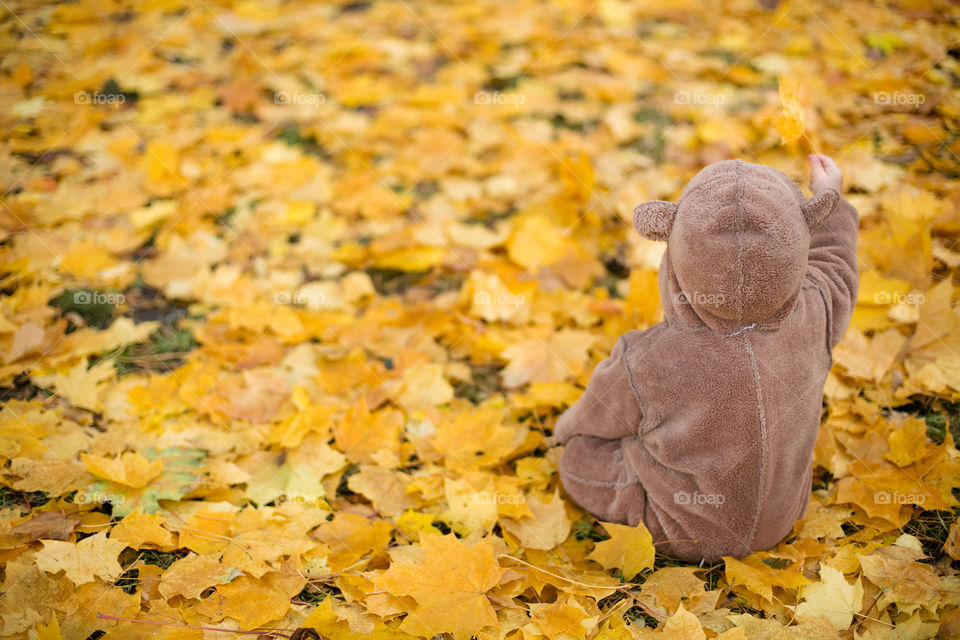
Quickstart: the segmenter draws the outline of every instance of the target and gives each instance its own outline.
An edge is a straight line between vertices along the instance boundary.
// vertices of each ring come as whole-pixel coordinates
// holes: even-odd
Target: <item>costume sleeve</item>
[[[828,342],[831,349],[840,341],[847,329],[856,301],[859,282],[857,264],[857,238],[859,218],[856,210],[851,204],[841,197],[835,209],[823,223],[812,230],[808,259],[808,274],[819,286],[826,302],[828,323]]]
[[[553,434],[560,443],[565,443],[575,435],[588,435],[608,439],[618,439],[628,435],[635,435],[642,415],[639,401],[630,379],[630,374],[625,361],[626,343],[622,336],[608,357],[597,365],[582,396],[559,417],[553,429]]]

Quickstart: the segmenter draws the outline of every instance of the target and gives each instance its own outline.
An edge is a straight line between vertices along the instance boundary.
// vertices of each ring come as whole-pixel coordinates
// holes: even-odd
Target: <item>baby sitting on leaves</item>
[[[806,199],[795,182],[775,168],[736,160],[718,162],[705,167],[687,184],[677,203],[654,201],[641,204],[634,211],[634,227],[648,239],[668,241],[658,276],[665,320],[644,331],[634,330],[622,335],[607,359],[597,365],[582,397],[557,420],[553,434],[565,447],[559,465],[564,489],[576,503],[603,520],[634,525],[643,520],[661,551],[680,559],[716,561],[723,555],[741,557],[776,545],[804,513],[811,493],[812,453],[820,421],[824,383],[832,363],[831,352],[849,325],[858,290],[856,253],[858,213],[840,194],[843,176],[834,161],[824,155],[810,155],[812,199]]]

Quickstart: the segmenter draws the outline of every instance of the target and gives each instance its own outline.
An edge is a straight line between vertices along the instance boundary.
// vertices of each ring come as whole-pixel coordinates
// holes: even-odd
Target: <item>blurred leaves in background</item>
[[[960,396],[960,319],[955,280],[960,262],[960,167],[957,6],[939,2],[592,2],[238,2],[158,0],[136,2],[6,3],[0,13],[0,397],[0,563],[0,638],[202,638],[201,626],[236,630],[313,628],[328,637],[576,638],[908,638],[960,636],[957,419]],[[655,553],[646,530],[596,522],[561,493],[549,432],[622,333],[661,321],[656,273],[664,247],[633,233],[631,213],[638,201],[674,198],[704,164],[732,157],[774,165],[806,185],[806,151],[831,154],[843,169],[848,198],[861,213],[860,300],[828,381],[809,511],[778,547],[710,567],[685,566]]]

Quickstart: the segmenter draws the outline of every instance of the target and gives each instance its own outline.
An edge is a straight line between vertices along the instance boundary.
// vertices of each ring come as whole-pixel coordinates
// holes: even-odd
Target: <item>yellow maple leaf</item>
[[[531,623],[526,627],[551,640],[571,640],[575,638],[585,639],[587,633],[594,631],[600,615],[589,615],[579,603],[568,596],[550,604],[539,604],[531,605],[533,612],[531,616]]]
[[[211,596],[205,598],[196,611],[209,616],[224,615],[239,621],[241,627],[251,629],[264,625],[269,622],[280,620],[290,608],[290,594],[285,593],[268,579],[259,580],[248,576],[239,576],[227,584],[218,586]]]
[[[529,382],[561,382],[580,375],[584,370],[588,349],[596,341],[596,337],[588,332],[572,329],[562,329],[544,339],[534,334],[528,339],[523,340],[504,349],[501,356],[510,362],[501,373],[505,387],[514,388]]]
[[[686,602],[691,611],[696,611],[701,601],[710,601],[712,596],[713,605],[719,595],[718,591],[708,592],[704,590],[705,582],[695,575],[696,567],[663,567],[646,577],[641,588],[641,597],[651,604],[656,603],[669,615],[675,614],[682,602]]]
[[[700,622],[695,615],[687,611],[681,604],[673,615],[669,617],[663,627],[663,632],[662,637],[666,640],[706,640],[706,635]]]
[[[357,493],[364,496],[370,500],[376,510],[383,515],[392,518],[407,510],[418,506],[416,500],[405,491],[411,479],[403,473],[376,465],[361,465],[359,471],[348,479],[348,487]]]
[[[12,481],[12,488],[22,491],[43,491],[56,495],[80,488],[93,479],[84,472],[84,468],[77,462],[55,459],[35,459],[24,457],[17,457],[12,460],[7,472],[20,478]],[[7,424],[0,420],[0,429],[8,439],[12,434]],[[39,453],[44,447],[37,441],[37,449]],[[36,426],[31,429],[36,434]]]
[[[337,512],[333,519],[321,525],[312,535],[327,545],[330,550],[327,560],[331,569],[338,571],[355,563],[370,552],[383,550],[389,544],[393,527],[390,523],[380,520],[372,522],[361,515],[345,512]]]
[[[53,388],[58,395],[69,400],[72,405],[99,412],[103,407],[102,398],[104,383],[116,378],[116,370],[111,360],[105,359],[88,368],[85,359],[81,358],[77,363],[64,373],[57,372],[51,376],[37,377]]]
[[[110,538],[118,540],[125,543],[132,548],[138,549],[147,544],[163,547],[171,547],[174,542],[173,534],[161,526],[166,521],[162,516],[153,514],[145,514],[138,508],[128,514],[116,525],[110,530]]]
[[[628,579],[634,576],[644,569],[652,567],[655,555],[652,536],[642,521],[635,527],[615,523],[601,522],[602,526],[612,536],[607,540],[599,542],[594,550],[586,557],[599,563],[607,570],[619,569],[623,578]]]
[[[110,584],[119,577],[123,570],[117,559],[119,554],[127,545],[121,541],[109,539],[105,530],[75,543],[51,540],[43,540],[44,548],[35,554],[37,566],[49,573],[55,573],[61,570],[65,571],[67,578],[76,585],[94,581],[98,577]]]
[[[504,410],[496,407],[483,407],[469,412],[459,412],[442,423],[431,436],[431,442],[436,450],[447,457],[447,465],[459,469],[468,469],[496,465],[522,442],[525,430],[503,424],[507,414]]]
[[[107,250],[92,239],[88,239],[72,244],[68,250],[61,256],[60,265],[60,270],[75,277],[89,279],[95,278],[103,271],[115,266],[118,262]]]
[[[409,411],[427,408],[448,403],[454,396],[454,390],[444,376],[444,368],[442,364],[423,361],[418,361],[404,369],[402,382],[396,392],[396,398],[399,405]]]
[[[330,640],[354,640],[360,635],[351,628],[352,621],[343,614],[343,605],[336,606],[337,599],[333,597],[327,597],[313,610],[307,618],[300,623],[302,628],[312,628]],[[405,633],[395,628],[388,627],[382,622],[376,621],[369,627],[364,628],[363,636],[376,640],[421,640],[420,637]],[[379,598],[383,594],[375,594],[368,597],[367,604],[373,599]]]
[[[898,611],[912,613],[922,606],[928,608],[934,606],[941,598],[940,579],[933,567],[916,561],[923,558],[924,552],[895,544],[887,547],[881,547],[867,555],[863,555],[859,558],[864,577],[881,589],[880,597],[877,606],[882,611],[888,604],[896,604]]]
[[[171,142],[164,140],[156,140],[147,145],[143,158],[143,163],[147,173],[149,185],[155,188],[159,187],[158,192],[164,194],[171,186],[183,184],[185,180],[180,172],[180,152]]]
[[[232,542],[228,535],[235,516],[232,509],[223,510],[210,506],[201,509],[194,513],[181,525],[177,545],[181,548],[186,548],[200,554],[213,554]]]
[[[781,587],[787,589],[795,589],[804,584],[811,582],[801,572],[789,570],[776,570],[762,562],[761,556],[755,553],[739,560],[730,556],[724,556],[725,566],[725,575],[728,583],[739,592],[745,590],[771,603],[774,601],[773,587]]]
[[[97,616],[101,615],[116,616],[128,618],[135,617],[140,608],[141,596],[138,592],[128,594],[123,588],[98,581],[82,584],[66,598],[57,603],[57,609],[65,613],[60,625],[62,636],[67,639],[84,638],[95,630],[104,626],[105,620]]]
[[[839,630],[847,629],[853,621],[854,614],[858,613],[862,607],[863,587],[859,578],[852,584],[847,582],[841,571],[827,565],[820,565],[820,582],[807,584],[800,587],[798,595],[802,601],[796,608],[797,616],[825,617],[831,624]]]
[[[414,598],[418,606],[405,617],[400,629],[415,635],[432,636],[438,633],[451,633],[456,640],[467,640],[485,627],[497,625],[497,617],[486,593],[499,583],[503,571],[498,565],[493,547],[489,540],[483,540],[472,546],[467,546],[452,534],[441,536],[423,532],[420,537],[424,555],[424,562],[413,564],[393,564],[382,574],[373,580],[375,585],[394,595],[406,595]]]
[[[548,266],[558,261],[573,250],[575,245],[570,239],[568,234],[558,227],[543,215],[537,214],[523,217],[518,221],[515,229],[507,241],[508,254],[511,260],[518,265],[527,269],[534,269],[540,265]]]
[[[495,486],[491,475],[478,473],[468,477],[473,481],[443,478],[445,496],[448,507],[441,517],[455,531],[463,535],[489,531],[495,525],[498,515]],[[476,490],[473,486],[481,486],[482,490]],[[487,475],[486,482],[482,481],[483,475]]]
[[[510,289],[500,276],[495,273],[489,273],[479,270],[473,270],[464,288],[465,293],[471,302],[469,313],[488,322],[505,321],[519,324],[526,321],[530,316],[532,305],[530,304],[533,291],[528,287],[521,292]]]
[[[781,112],[773,119],[773,126],[781,136],[783,143],[795,143],[804,133],[804,112],[798,101],[798,96],[800,85],[800,80],[779,78],[779,93],[781,105]]]
[[[412,510],[408,510],[395,518],[396,525],[404,535],[413,538],[419,537],[420,532],[428,532],[441,535],[441,531],[432,524],[437,518],[432,514],[419,512]]]
[[[502,526],[510,533],[518,538],[522,546],[529,549],[550,550],[565,540],[569,534],[572,524],[566,513],[563,501],[556,492],[549,502],[543,502],[534,495],[530,494],[523,498],[533,515],[532,518],[515,519],[505,518],[501,520]]]
[[[925,455],[927,450],[926,445],[927,428],[925,419],[920,418],[909,418],[900,427],[891,431],[887,439],[890,450],[883,456],[899,467],[904,467],[922,459]]]
[[[137,452],[124,452],[113,458],[84,453],[81,458],[84,465],[93,475],[133,488],[140,488],[145,486],[163,471],[163,463],[161,459],[150,461]]]
[[[175,561],[162,575],[158,589],[160,594],[166,599],[176,596],[183,596],[187,598],[199,598],[201,593],[211,586],[228,582],[240,572],[223,561],[222,553],[212,554],[192,554]]]
[[[384,449],[397,454],[400,446],[399,435],[404,422],[402,413],[394,409],[386,408],[373,412],[369,411],[365,397],[360,397],[348,410],[344,418],[334,423],[333,429],[336,447],[345,454],[351,462],[373,462],[372,456],[378,451]]]

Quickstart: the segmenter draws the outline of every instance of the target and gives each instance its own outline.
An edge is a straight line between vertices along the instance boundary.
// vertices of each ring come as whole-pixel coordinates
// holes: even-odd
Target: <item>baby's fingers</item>
[[[842,184],[842,173],[837,165],[830,157],[820,154],[812,154],[809,156],[810,166],[810,187],[816,194],[825,189],[833,189],[840,191]]]
[[[809,155],[810,171],[810,178],[811,182],[815,181],[819,178],[825,175],[825,170],[818,156],[814,155]]]
[[[840,170],[838,166],[834,160],[828,156],[817,154],[817,158],[819,159],[821,165],[826,172],[830,174],[839,174]]]

